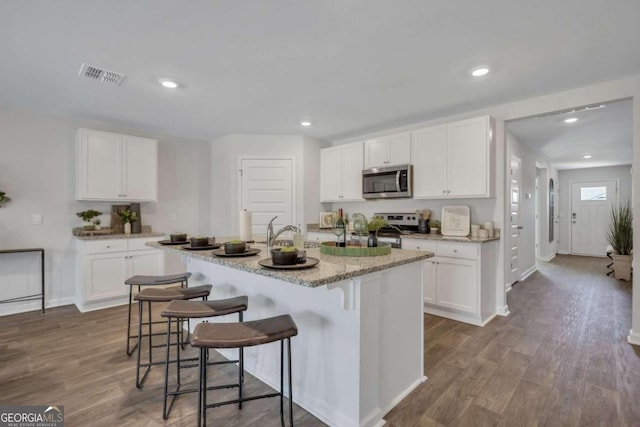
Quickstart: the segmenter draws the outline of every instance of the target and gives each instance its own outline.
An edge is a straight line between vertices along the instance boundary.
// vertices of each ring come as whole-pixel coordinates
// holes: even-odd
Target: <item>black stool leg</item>
[[[291,349],[291,343],[290,338],[287,338],[288,350],[288,370],[289,392],[289,416],[290,426],[293,426],[293,409],[292,386],[292,372]]]
[[[201,359],[203,362],[203,375],[202,402],[202,410],[203,422],[201,426],[206,427],[206,413],[207,391],[207,369],[208,365],[206,357],[205,350],[201,355]]]
[[[148,342],[149,358],[149,363],[152,363],[152,316],[151,305],[151,301],[147,301],[148,307],[148,333],[149,338]]]
[[[169,415],[167,409],[168,386],[169,370],[170,347],[171,327],[171,317],[167,317],[167,331],[166,348],[165,371],[164,391],[163,414],[163,419],[167,420]],[[179,371],[179,361],[177,364]]]
[[[206,381],[206,377],[203,374],[207,362],[206,359],[205,348],[200,348],[199,367],[199,372],[197,404],[197,426],[200,427],[202,426],[202,419],[205,414],[205,407],[206,401],[203,401],[203,389],[206,390],[206,384],[202,384]]]
[[[129,288],[129,298],[128,313],[127,334],[127,342],[126,351],[128,356],[131,356],[132,352],[136,349],[130,349],[130,345],[131,333],[130,329],[131,325],[132,293],[132,285],[130,285]]]
[[[280,340],[281,347],[280,350],[280,366],[281,370],[280,383],[280,409],[281,425],[283,426],[285,425],[284,420],[284,340]]]

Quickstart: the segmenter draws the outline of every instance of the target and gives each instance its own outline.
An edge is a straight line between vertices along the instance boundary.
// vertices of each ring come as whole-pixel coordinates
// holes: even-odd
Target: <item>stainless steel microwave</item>
[[[412,197],[412,165],[398,165],[400,166],[383,167],[379,167],[363,170],[362,177],[363,199],[369,199],[392,198],[408,198]]]

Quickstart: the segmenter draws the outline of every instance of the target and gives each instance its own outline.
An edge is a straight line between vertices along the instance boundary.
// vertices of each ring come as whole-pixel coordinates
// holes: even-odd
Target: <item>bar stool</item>
[[[174,300],[189,300],[198,298],[207,299],[211,291],[212,285],[203,285],[189,288],[146,288],[134,296],[134,300],[138,301],[139,305],[138,337],[137,348],[136,387],[141,388],[150,370],[151,366],[163,364],[166,362],[153,362],[152,357],[152,348],[163,347],[165,344],[153,346],[152,341],[153,334],[152,329],[153,322],[152,317],[151,303],[156,302],[170,302]],[[148,363],[141,364],[141,347],[143,318],[143,306],[145,301],[148,305],[148,321],[145,323],[148,327]],[[184,341],[182,338],[183,331],[178,331],[178,346]],[[147,367],[142,379],[140,379],[140,367]]]
[[[289,424],[293,425],[292,387],[291,366],[291,345],[290,338],[298,334],[297,326],[290,315],[281,315],[275,317],[252,321],[236,323],[201,323],[197,325],[191,338],[191,346],[200,348],[199,363],[200,370],[198,392],[198,414],[197,423],[198,427],[206,425],[206,409],[225,405],[238,403],[238,407],[242,410],[242,403],[246,401],[279,396],[281,421],[284,426],[284,340],[287,339],[288,355]],[[244,397],[242,388],[243,366],[239,366],[239,394],[237,399],[207,404],[207,351],[211,348],[240,348],[270,343],[280,340],[280,366],[281,370],[280,387],[280,392],[254,396]]]
[[[182,394],[196,392],[197,388],[181,390],[180,373],[181,368],[197,367],[197,364],[182,366],[182,362],[197,362],[198,358],[181,359],[180,352],[181,347],[179,339],[180,334],[178,333],[182,319],[208,318],[238,313],[239,322],[243,322],[243,312],[247,310],[248,302],[248,296],[241,296],[232,298],[210,301],[172,300],[160,314],[167,319],[165,372],[163,418],[167,420],[176,398]],[[175,362],[170,360],[171,334],[171,323],[174,318],[176,322],[176,335],[177,339],[175,364],[176,364],[176,387],[173,391],[168,390],[169,364]],[[238,360],[226,360],[218,362],[207,362],[210,365],[233,363],[238,363],[242,370],[243,364],[243,350],[240,349]],[[213,387],[208,389],[232,388],[240,386],[240,383]],[[169,396],[173,396],[170,404],[167,409],[167,400]]]
[[[192,274],[189,272],[179,274],[154,276],[140,275],[132,276],[123,283],[129,286],[129,301],[128,312],[127,335],[127,346],[126,351],[128,356],[131,356],[137,345],[130,349],[130,340],[138,337],[131,334],[131,319],[132,297],[133,286],[138,286],[138,292],[140,292],[142,286],[152,286],[174,284],[180,284],[181,287],[188,287],[188,280],[191,275]],[[164,322],[155,322],[159,324]],[[156,335],[162,335],[160,333]]]

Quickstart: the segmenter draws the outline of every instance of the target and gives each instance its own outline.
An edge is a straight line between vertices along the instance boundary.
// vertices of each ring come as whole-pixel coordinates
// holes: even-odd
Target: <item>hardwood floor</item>
[[[525,281],[515,285],[508,295],[511,316],[498,318],[481,328],[425,314],[425,371],[429,379],[415,390],[385,417],[389,426],[640,426],[640,349],[626,343],[631,317],[631,285],[605,276],[606,259],[558,256]],[[126,306],[80,315],[73,305],[48,310],[44,316],[36,312],[0,317],[0,404],[60,404],[65,406],[66,426],[151,426],[156,425],[195,426],[195,394],[179,397],[168,422],[162,420],[162,367],[153,368],[142,391],[135,388],[135,359],[124,355],[124,327],[126,323]],[[237,426],[279,426],[279,406],[276,399],[248,402],[240,412],[232,405],[207,411],[210,425]],[[301,426],[322,426],[321,422],[296,405],[294,409],[295,424]],[[234,381],[236,367],[226,366],[211,374],[211,382]],[[247,394],[266,392],[270,388],[248,375]],[[215,394],[223,399],[235,397],[234,390]],[[185,381],[195,381],[196,370],[188,370]]]
[[[523,282],[516,284],[508,294],[510,317],[498,317],[482,329],[438,317],[425,315],[425,372],[429,379],[406,398],[385,417],[391,426],[640,426],[640,348],[629,345],[626,340],[631,326],[631,284],[605,276],[607,259],[558,255],[551,263],[541,263],[540,270]]]

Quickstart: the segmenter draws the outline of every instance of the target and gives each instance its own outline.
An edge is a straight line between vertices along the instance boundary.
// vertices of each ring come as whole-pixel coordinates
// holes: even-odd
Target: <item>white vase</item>
[[[128,235],[129,234],[131,234],[131,223],[124,223],[124,233]]]
[[[614,265],[614,275],[615,279],[619,280],[630,281],[632,273],[632,259],[630,255],[622,255],[612,254]]]

